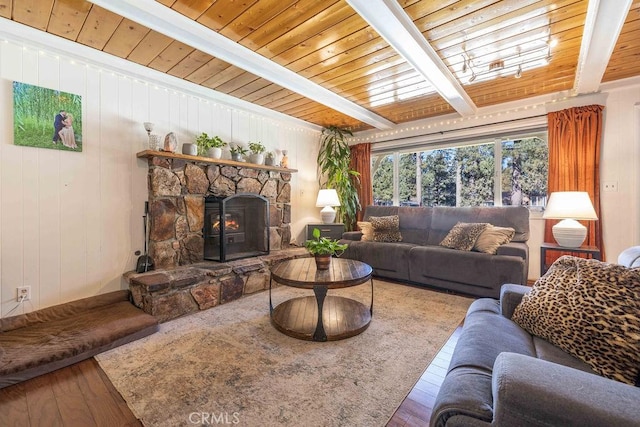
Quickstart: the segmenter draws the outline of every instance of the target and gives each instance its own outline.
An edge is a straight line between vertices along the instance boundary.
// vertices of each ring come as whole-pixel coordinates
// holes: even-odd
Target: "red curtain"
[[[360,174],[359,179],[359,184],[357,187],[358,195],[361,208],[357,214],[357,220],[361,221],[363,217],[364,207],[373,204],[371,169],[371,143],[361,143],[350,147],[350,151],[351,155],[350,160],[350,169],[356,171]]]
[[[549,168],[548,185],[548,193],[559,191],[586,191],[590,197],[599,220],[595,221],[580,221],[587,227],[588,233],[584,244],[599,247],[603,261],[605,258],[602,231],[602,218],[600,206],[600,193],[599,170],[601,146],[602,124],[602,112],[605,107],[598,105],[590,105],[548,113]],[[555,243],[552,233],[552,227],[559,221],[553,220],[546,220],[545,227],[545,242]],[[560,255],[556,252],[549,255],[545,261],[549,265]]]

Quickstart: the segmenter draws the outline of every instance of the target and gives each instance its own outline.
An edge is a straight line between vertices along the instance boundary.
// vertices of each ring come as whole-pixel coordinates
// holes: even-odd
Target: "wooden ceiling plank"
[[[226,70],[232,66],[228,63],[217,58],[214,58],[208,55],[207,56],[210,60],[203,64],[194,71],[185,77],[185,79],[195,83],[200,84],[218,74]]]
[[[353,54],[357,48],[363,45],[364,49],[360,49],[360,55],[365,55],[366,53],[381,49],[388,46],[385,40],[378,36],[373,28],[366,26],[334,42],[312,51],[307,47],[296,47],[285,52],[276,59],[279,63],[296,72],[301,71],[322,63],[335,63],[337,58],[342,54]],[[354,26],[353,29],[358,28]]]
[[[196,21],[216,0],[178,0],[170,7],[174,10]]]
[[[264,107],[269,108],[273,106],[283,105],[294,100],[301,98],[301,95],[287,89],[282,88],[282,89],[267,96],[257,100],[255,102]]]
[[[242,99],[246,101],[246,97],[251,95],[272,85],[271,83],[265,79],[259,78],[229,93],[229,95]]]
[[[483,7],[463,15],[454,17],[450,16],[443,20],[439,20],[435,22],[431,19],[433,15],[425,17],[415,22],[416,26],[424,33],[428,34],[428,40],[437,40],[451,34],[458,33],[462,43],[466,32],[476,32],[476,26],[481,26],[487,22],[493,22],[495,26],[494,31],[499,32],[503,25],[504,16],[515,11],[517,11],[523,7],[536,3],[538,0],[506,0],[491,4],[487,4]]]
[[[508,48],[510,45],[517,44],[517,41],[540,32],[540,27],[536,28],[532,28],[526,31],[522,31],[516,26],[504,31],[501,36],[500,40],[496,44],[496,37],[489,37],[482,39],[468,40],[466,50],[469,55],[474,61],[478,58],[484,55],[492,55],[503,46]],[[553,28],[553,38],[562,43],[562,37],[566,37],[567,31],[573,30],[580,38],[582,34],[582,26],[576,24],[581,18],[583,23],[585,15],[581,15],[570,20],[562,20],[554,23],[551,28]],[[462,43],[439,51],[439,55],[445,60],[453,64],[457,62],[462,62]]]
[[[469,48],[473,47],[472,40],[480,38],[485,39],[491,37],[490,33],[496,33],[496,27],[499,22],[502,24],[500,32],[504,32],[510,27],[517,28],[516,32],[525,32],[539,27],[541,22],[547,21],[547,26],[563,19],[564,19],[558,11],[566,11],[566,6],[574,3],[579,0],[557,0],[557,7],[550,12],[536,4],[532,4],[521,9],[515,10],[499,19],[492,19],[473,26],[470,36],[467,31],[463,32],[468,36],[461,41],[461,31],[450,31],[450,34],[437,38],[434,37],[430,34],[426,35],[430,40],[435,49],[440,52],[446,49],[457,45],[459,54],[459,46],[463,43],[469,43]]]
[[[210,28],[215,31],[219,32],[223,28],[231,22],[254,4],[258,0],[232,1],[219,0],[212,4],[201,16],[197,18],[197,22]]]
[[[279,86],[272,83],[268,82],[269,84],[263,88],[255,91],[241,98],[246,101],[255,103],[256,101],[279,91],[283,88]]]
[[[390,47],[373,51],[365,55],[358,55],[367,47],[363,45],[357,48],[352,52],[346,52],[340,56],[344,57],[344,61],[335,58],[336,64],[342,64],[338,67],[329,67],[330,60],[300,72],[301,75],[312,77],[314,81],[324,83],[339,78],[346,82],[359,77],[361,69],[363,74],[367,73],[371,74],[376,69],[382,69],[391,64],[395,65],[399,63],[406,62]],[[352,55],[354,60],[347,61]]]
[[[368,74],[362,73],[361,77],[344,82],[343,83],[334,85],[333,82],[329,82],[325,83],[325,87],[334,89],[339,93],[348,93],[351,91],[358,90],[359,92],[368,90],[393,81],[397,76],[401,76],[407,73],[417,74],[410,64],[404,62],[396,65],[392,64],[388,67],[376,70],[374,74]]]
[[[256,50],[256,52],[268,58],[275,58],[279,55],[287,50],[297,46],[306,47],[305,43],[313,37],[318,35],[322,36],[323,32],[327,30],[329,37],[336,32],[335,27],[342,22],[356,13],[346,3],[337,3],[317,14],[289,31],[284,35]],[[338,32],[340,38],[341,33]]]
[[[296,4],[299,0],[258,0],[252,7],[246,10],[226,26],[220,30],[220,34],[236,42],[241,40],[255,31],[263,25]]]
[[[62,1],[56,1],[52,10],[47,31],[52,34],[74,41],[76,40],[90,11],[92,4],[84,0],[66,0]]]
[[[245,72],[238,76],[219,85],[215,89],[220,92],[228,94],[242,88],[247,85],[261,78],[253,74]]]
[[[149,29],[135,22],[128,19],[123,19],[103,49],[104,52],[109,53],[126,59],[133,50],[144,38],[150,31]]]
[[[105,47],[109,39],[123,19],[122,17],[111,12],[99,6],[93,5],[78,36],[76,41],[90,47],[101,50]]]
[[[9,19],[11,19],[12,13],[12,6],[13,0],[0,0],[0,16]]]
[[[214,75],[199,84],[214,89],[223,84],[247,72],[237,67],[233,66],[230,66],[225,69]]]
[[[149,31],[136,47],[132,51],[127,58],[132,61],[143,65],[147,65],[150,63],[159,55],[172,43],[173,39],[166,36],[165,35],[155,31]]]
[[[293,6],[266,23],[262,26],[240,41],[241,44],[251,50],[255,51],[276,39],[307,20],[318,14],[338,1],[334,0],[319,1],[315,0],[300,0]]]
[[[394,72],[400,72],[412,69],[411,65],[405,62],[397,55],[397,60],[391,59],[374,64],[370,64],[364,67],[359,68],[357,74],[345,74],[329,79],[325,80],[325,75],[323,74],[314,78],[322,82],[323,86],[340,91],[341,90],[348,90],[354,87],[376,82],[382,79],[392,76]]]
[[[149,63],[149,67],[153,68],[159,71],[166,72],[174,67],[195,50],[189,46],[183,43],[174,40],[169,45],[166,49],[165,49],[155,58]]]
[[[49,20],[54,3],[54,0],[22,0],[18,1],[14,1],[13,6],[12,18],[15,21],[43,31],[47,30]]]
[[[162,4],[168,7],[170,7],[174,4],[176,0],[155,0]]]
[[[215,58],[208,54],[198,50],[195,50],[189,54],[181,61],[168,71],[168,74],[184,79]]]

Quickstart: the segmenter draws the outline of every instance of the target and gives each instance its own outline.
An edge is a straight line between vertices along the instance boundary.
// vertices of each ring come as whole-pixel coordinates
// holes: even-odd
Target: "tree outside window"
[[[394,178],[394,154],[374,155],[372,159],[373,190],[375,203],[389,205],[396,199],[400,205],[418,206],[476,206],[509,205],[544,206],[546,199],[548,164],[548,150],[546,139],[539,136],[531,136],[522,138],[432,150],[398,153],[398,169]]]

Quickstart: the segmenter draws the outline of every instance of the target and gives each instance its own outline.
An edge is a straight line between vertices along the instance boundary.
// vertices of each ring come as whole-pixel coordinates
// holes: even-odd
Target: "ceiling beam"
[[[90,2],[151,29],[229,63],[253,74],[358,120],[380,129],[389,129],[395,126],[393,122],[317,84],[229,39],[191,19],[153,0],[89,0]]]
[[[614,48],[633,0],[589,0],[580,51],[574,83],[573,91],[576,95],[594,92],[598,91]]]
[[[377,33],[385,39],[389,45],[405,59],[426,81],[430,82],[437,92],[462,116],[468,116],[476,113],[477,107],[459,82],[396,0],[347,0],[351,7],[375,29]]]

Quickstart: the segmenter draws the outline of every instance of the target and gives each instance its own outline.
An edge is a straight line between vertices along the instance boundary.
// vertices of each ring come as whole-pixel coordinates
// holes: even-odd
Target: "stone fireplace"
[[[186,159],[190,156],[159,154],[148,156],[149,170],[148,178],[149,196],[150,236],[149,252],[155,263],[155,269],[169,269],[184,265],[201,262],[205,259],[204,247],[205,217],[205,198],[225,198],[239,194],[250,193],[268,200],[267,236],[268,248],[262,248],[267,251],[288,247],[291,236],[290,223],[291,219],[290,184],[291,174],[280,169],[228,161],[221,161],[217,163]]]
[[[291,189],[290,184],[291,174],[294,170],[147,150],[136,154],[140,158],[148,159],[149,216],[151,221],[150,240],[150,255],[154,258],[156,270],[142,273],[126,272],[123,277],[128,282],[134,304],[163,322],[191,313],[211,308],[268,288],[271,266],[285,260],[309,256],[306,248],[289,247],[291,212],[290,199]],[[236,227],[235,222],[248,217],[250,222],[255,222],[257,211],[254,206],[238,210],[231,204],[232,215],[228,217],[229,225],[233,232],[229,237],[235,243],[248,237],[246,233],[262,235],[262,244],[253,256],[216,261],[205,260],[205,236],[214,232],[206,229],[216,222],[214,217],[205,215],[206,201],[242,200],[248,195],[263,202],[258,223],[263,225],[261,231],[246,225]],[[238,250],[244,250],[246,246],[238,245]],[[226,219],[226,211],[221,216]]]
[[[205,197],[204,240],[204,259],[223,262],[262,255],[269,255],[269,223],[268,210],[269,204],[268,199],[259,195],[246,193],[247,194],[238,194],[224,198],[220,197]]]

